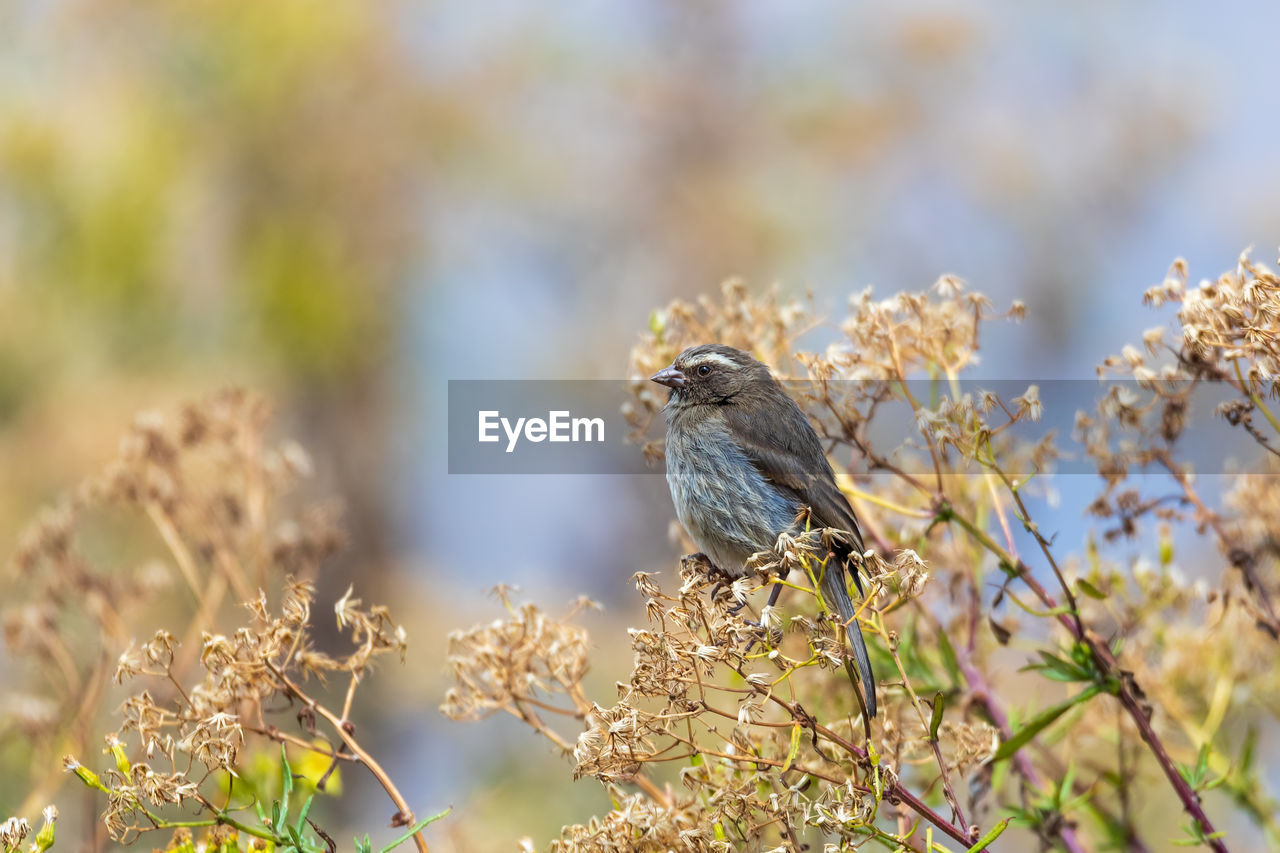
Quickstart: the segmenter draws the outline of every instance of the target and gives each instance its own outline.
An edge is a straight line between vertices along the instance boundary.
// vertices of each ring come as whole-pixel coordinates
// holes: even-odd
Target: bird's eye
[[[704,364],[698,367],[697,371],[700,376],[705,376],[709,375],[711,371],[711,367],[707,364]]]

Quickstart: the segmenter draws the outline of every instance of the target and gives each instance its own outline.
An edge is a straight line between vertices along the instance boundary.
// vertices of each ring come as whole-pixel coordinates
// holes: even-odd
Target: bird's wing
[[[850,534],[860,556],[865,550],[856,519],[848,501],[838,487],[820,441],[804,413],[793,400],[778,388],[779,405],[768,407],[779,419],[750,417],[749,407],[724,406],[722,410],[732,434],[745,454],[764,477],[811,509],[815,524],[840,529]],[[822,579],[823,592],[845,622],[861,679],[868,715],[874,717],[877,712],[874,677],[861,627],[854,618],[856,610],[848,595],[843,566],[847,566],[860,594],[864,592],[857,568],[860,561],[849,561],[849,553],[838,554],[837,573],[827,572]]]
[[[790,493],[800,503],[810,507],[816,524],[847,531],[854,539],[859,555],[865,550],[856,519],[848,501],[837,485],[834,474],[817,435],[799,406],[779,389],[782,404],[776,407],[783,416],[777,419],[752,417],[747,409],[730,406],[723,407],[723,413],[735,440],[760,473],[780,488]]]

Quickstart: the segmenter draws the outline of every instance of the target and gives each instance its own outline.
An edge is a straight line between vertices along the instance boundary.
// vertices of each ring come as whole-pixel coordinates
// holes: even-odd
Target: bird
[[[838,485],[817,433],[798,404],[784,391],[767,366],[744,351],[721,344],[702,344],[683,350],[670,365],[649,378],[670,389],[666,407],[666,476],[677,517],[702,553],[719,572],[731,578],[746,575],[745,563],[756,553],[773,549],[779,535],[796,527],[798,516],[808,510],[811,527],[832,528],[848,535],[828,538],[834,549],[818,584],[823,597],[845,625],[861,681],[868,718],[877,716],[875,683],[865,642],[846,581],[851,574],[860,596],[864,593],[858,570],[864,547],[855,513]],[[782,586],[774,585],[771,605]]]

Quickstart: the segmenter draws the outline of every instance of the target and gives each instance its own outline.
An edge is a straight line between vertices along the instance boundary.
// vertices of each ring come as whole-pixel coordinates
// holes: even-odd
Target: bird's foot
[[[732,583],[733,577],[727,572],[714,564],[705,553],[700,552],[683,556],[681,560],[682,572],[687,571],[699,574],[704,580],[715,581],[710,591],[710,597],[713,601],[722,594],[726,586]]]
[[[715,565],[705,553],[699,552],[681,556],[681,569],[697,570],[707,577],[727,577],[727,573]]]
[[[716,602],[726,599],[720,603],[727,604],[727,600],[731,600],[731,581],[726,578],[722,578],[715,581],[708,593],[709,598],[712,602]],[[745,602],[727,605],[727,612],[730,614],[735,614],[745,606]]]
[[[776,647],[781,643],[783,636],[781,628],[775,625],[770,627],[759,621],[751,620],[746,620],[746,624],[754,630],[754,635],[747,644],[744,650],[744,654],[749,654],[758,642],[768,641],[771,647]]]

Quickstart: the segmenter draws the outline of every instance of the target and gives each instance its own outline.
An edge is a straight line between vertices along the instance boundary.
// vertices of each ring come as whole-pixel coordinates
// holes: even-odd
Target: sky
[[[565,3],[533,12],[518,4],[442,5],[414,30],[423,73],[444,81],[511,74],[502,96],[482,108],[510,155],[446,180],[422,204],[428,251],[413,276],[396,381],[407,400],[399,492],[404,538],[434,565],[456,566],[494,518],[509,519],[522,546],[505,558],[467,567],[466,582],[483,587],[504,580],[559,588],[572,555],[589,554],[580,584],[612,599],[637,558],[668,555],[661,478],[448,476],[443,401],[448,378],[623,378],[634,337],[666,299],[716,293],[720,279],[740,274],[757,289],[776,283],[787,293],[813,292],[817,305],[839,318],[849,295],[871,285],[877,294],[926,288],[940,273],[957,273],[1001,306],[1021,297],[1031,309],[1024,325],[993,325],[973,376],[995,379],[1094,379],[1096,364],[1171,315],[1142,307],[1141,291],[1160,280],[1174,257],[1188,258],[1194,281],[1233,267],[1240,251],[1253,244],[1256,258],[1271,264],[1280,238],[1280,163],[1271,144],[1280,110],[1280,90],[1247,38],[1280,25],[1280,10],[1270,4],[902,3],[894,6],[751,2],[736,4]],[[680,168],[729,169],[730,199],[751,210],[767,249],[728,237],[694,189],[661,187],[672,145],[694,149],[674,157]],[[681,112],[685,98],[732,127],[705,128]],[[1055,520],[1078,542],[1087,521],[1064,510]],[[694,27],[691,9],[716,9],[715,24]],[[1061,482],[1071,496],[1086,497],[1096,482]]]

